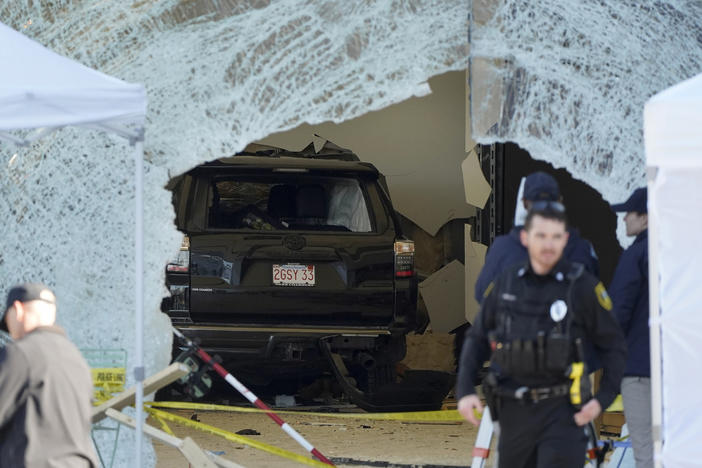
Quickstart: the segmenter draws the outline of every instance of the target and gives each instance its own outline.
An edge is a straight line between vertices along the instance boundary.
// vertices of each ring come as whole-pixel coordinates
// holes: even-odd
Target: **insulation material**
[[[430,318],[432,331],[446,334],[466,322],[462,313],[462,310],[465,302],[464,297],[464,266],[458,260],[454,260],[430,276],[419,284],[419,292],[426,305]]]
[[[174,227],[170,192],[164,189],[170,178],[208,160],[230,155],[254,141],[308,122],[340,122],[429,92],[428,77],[465,68],[468,6],[464,0],[401,0],[391,2],[290,0],[285,2],[220,0],[154,0],[146,2],[43,1],[17,0],[0,5],[2,21],[64,56],[126,81],[146,84],[149,102],[145,149],[145,330],[150,339],[144,344],[147,376],[165,365],[170,357],[171,338],[168,318],[159,312],[160,299],[165,295],[164,268],[168,260],[176,256],[183,236]],[[0,239],[0,282],[6,286],[24,280],[42,280],[55,288],[59,301],[59,321],[80,348],[120,348],[128,351],[127,368],[133,368],[134,207],[131,151],[126,142],[111,136],[82,130],[66,129],[21,150],[0,143]],[[121,430],[115,466],[131,466],[133,433]],[[154,461],[150,450],[147,466]]]
[[[473,138],[481,143],[512,141],[528,151],[534,157],[564,168],[602,193],[605,199],[613,201],[625,200],[634,188],[644,185],[644,155],[642,137],[642,110],[645,101],[656,92],[697,73],[702,69],[702,3],[690,1],[617,1],[543,0],[536,2],[513,0],[473,0],[470,40],[471,53],[472,127]]]

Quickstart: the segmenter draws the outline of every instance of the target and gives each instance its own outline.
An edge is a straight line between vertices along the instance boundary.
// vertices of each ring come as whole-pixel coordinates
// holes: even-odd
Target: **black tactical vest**
[[[572,300],[573,286],[584,270],[581,264],[574,263],[567,274],[558,273],[547,278],[533,279],[537,281],[544,281],[537,287],[527,286],[524,276],[527,270],[523,267],[502,278],[496,285],[497,305],[494,315],[488,322],[488,336],[492,350],[492,366],[500,376],[513,378],[524,383],[546,383],[564,380],[566,370],[575,359],[575,335],[573,331],[574,311]]]

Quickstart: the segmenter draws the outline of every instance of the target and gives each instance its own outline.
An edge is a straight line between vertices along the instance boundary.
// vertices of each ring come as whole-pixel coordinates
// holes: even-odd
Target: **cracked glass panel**
[[[165,0],[109,2],[86,0],[15,0],[0,4],[2,21],[55,51],[101,71],[130,82],[145,83],[149,99],[145,148],[145,363],[147,376],[165,366],[170,358],[171,337],[168,318],[158,310],[165,294],[164,265],[177,254],[183,236],[174,227],[171,193],[164,188],[170,178],[208,160],[233,154],[250,142],[306,123],[340,122],[412,97],[428,94],[428,77],[466,67],[468,5],[464,0],[322,1]],[[133,381],[134,317],[133,283],[134,209],[132,148],[116,137],[82,129],[63,129],[24,149],[0,143],[0,239],[0,280],[5,287],[22,280],[42,280],[55,288],[59,303],[59,321],[80,348],[127,349],[128,385]],[[130,466],[133,459],[133,432],[121,430],[115,466]],[[147,466],[155,463],[150,448]]]
[[[702,66],[702,3],[691,1],[544,0],[529,2],[513,0],[471,0],[470,67],[473,139],[481,143],[512,141],[529,151],[533,157],[551,162],[555,167],[563,167],[601,192],[605,199],[615,202],[625,200],[634,188],[646,184],[643,140],[643,107],[646,100],[657,92],[698,73]]]

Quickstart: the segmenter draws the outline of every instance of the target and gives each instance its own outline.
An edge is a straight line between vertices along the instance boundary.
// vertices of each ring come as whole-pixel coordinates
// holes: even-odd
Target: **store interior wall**
[[[326,122],[316,125],[304,124],[288,131],[271,135],[263,139],[261,143],[298,151],[309,144],[316,134],[356,153],[361,160],[373,163],[386,177],[394,206],[399,212],[433,236],[451,219],[475,216],[475,208],[466,203],[460,166],[466,156],[464,149],[467,129],[465,108],[466,96],[466,71],[457,71],[435,76],[429,80],[431,95],[412,98],[380,110],[340,123]]]

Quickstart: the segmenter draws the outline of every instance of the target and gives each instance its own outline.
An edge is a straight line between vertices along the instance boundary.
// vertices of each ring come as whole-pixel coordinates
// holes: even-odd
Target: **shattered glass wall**
[[[643,105],[649,97],[675,83],[699,73],[702,68],[702,4],[698,1],[543,0],[528,2],[517,0],[472,0],[470,40],[473,138],[482,143],[512,141],[529,151],[532,156],[566,169],[601,192],[606,200],[623,201],[634,188],[646,184],[643,139]]]
[[[466,68],[468,4],[463,0],[326,1],[312,0],[267,1],[263,0],[171,0],[96,2],[89,0],[8,0],[0,3],[1,21],[57,52],[127,81],[145,83],[149,98],[146,135],[145,290],[145,361],[147,376],[165,365],[169,360],[171,338],[167,316],[159,313],[160,298],[165,294],[163,266],[177,251],[182,237],[175,229],[170,194],[163,187],[171,177],[205,161],[236,152],[250,142],[304,123],[339,122],[427,92],[429,76]],[[59,301],[59,320],[80,348],[122,348],[128,350],[128,369],[133,368],[133,256],[134,234],[133,165],[129,145],[113,136],[66,128],[26,149],[17,149],[0,142],[0,240],[0,281],[4,292],[12,283],[24,280],[42,280],[55,288]],[[133,432],[121,431],[117,466],[131,466]]]

